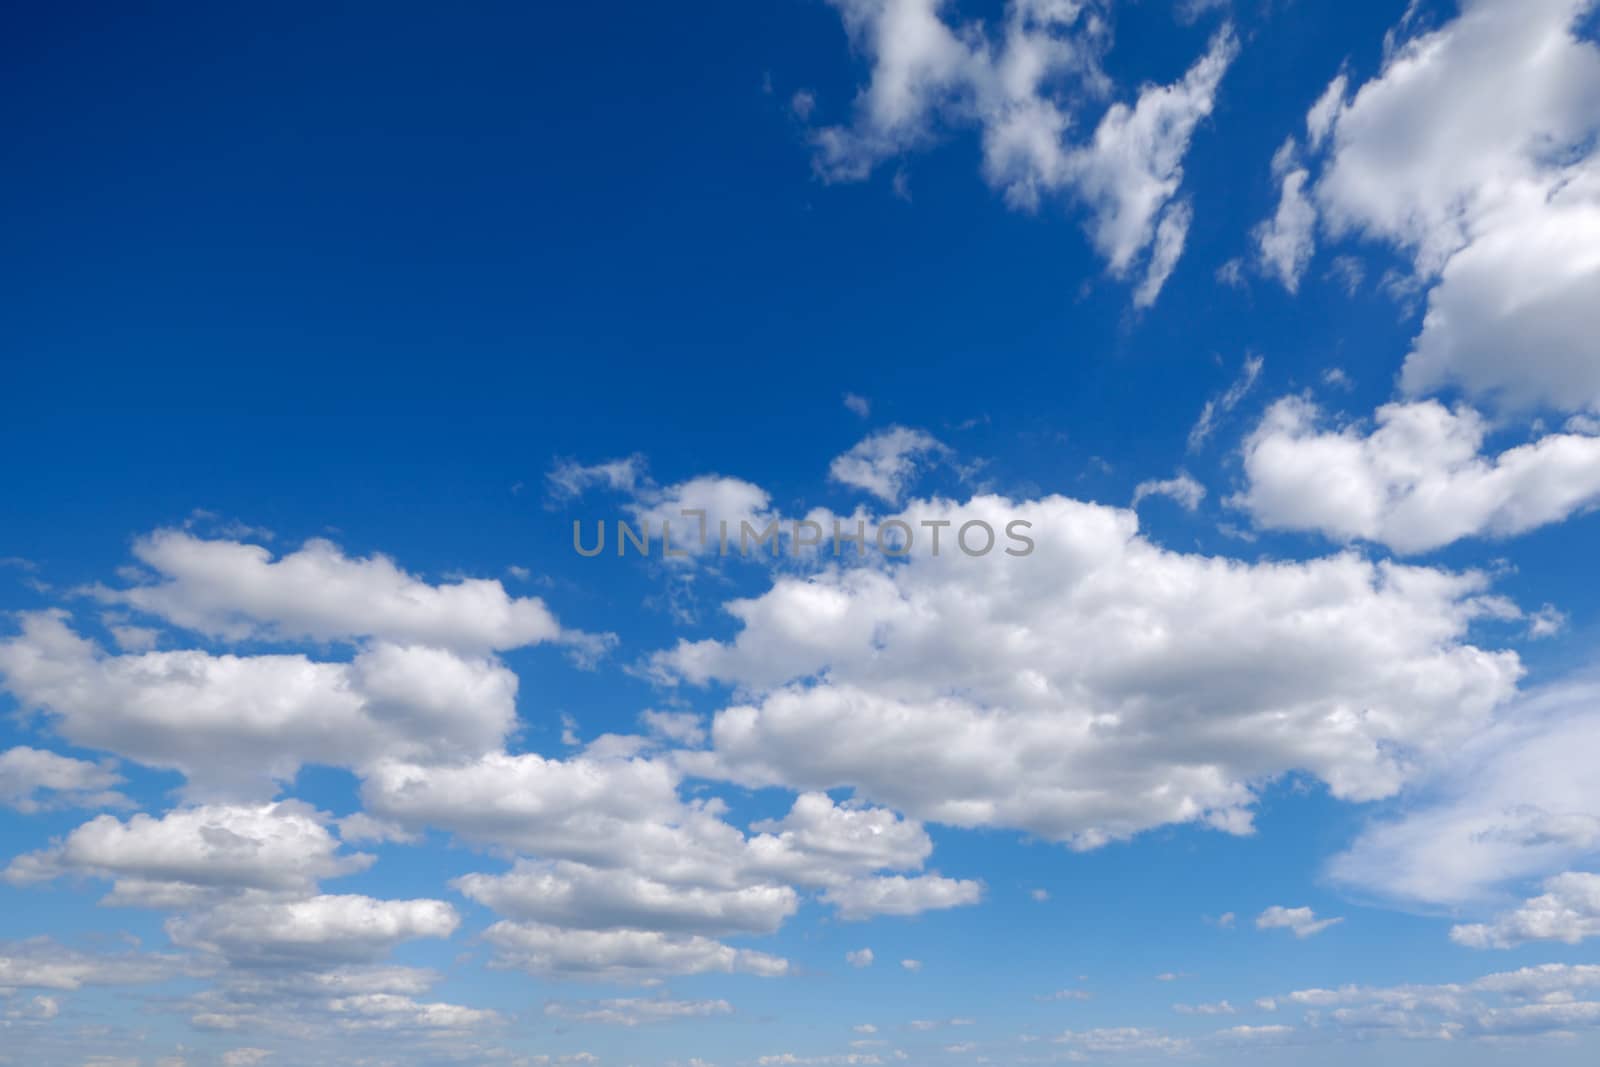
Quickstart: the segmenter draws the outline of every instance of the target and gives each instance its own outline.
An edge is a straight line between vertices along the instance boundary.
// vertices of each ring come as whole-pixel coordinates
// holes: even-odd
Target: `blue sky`
[[[769,3],[445,10],[425,5],[104,11],[25,5],[3,35],[7,197],[0,583],[0,1063],[159,1067],[346,1064],[677,1065],[1144,1063],[1586,1065],[1600,1052],[1600,695],[1593,565],[1600,487],[1600,51],[1591,1],[777,0]],[[692,511],[779,534],[779,559],[694,545]],[[834,525],[913,531],[908,553],[830,551]],[[993,551],[969,556],[948,540],[970,522],[998,532]],[[650,553],[616,556],[617,522],[655,531]],[[599,557],[574,551],[574,526],[611,535]]]

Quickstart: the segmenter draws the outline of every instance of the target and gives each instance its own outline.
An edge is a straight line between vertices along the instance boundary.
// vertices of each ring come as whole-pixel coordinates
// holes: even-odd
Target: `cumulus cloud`
[[[828,476],[835,482],[864,490],[892,505],[897,504],[927,456],[943,452],[945,446],[923,431],[897,426],[870,435],[832,461]]]
[[[294,900],[257,892],[246,892],[210,907],[168,919],[165,930],[174,944],[213,953],[243,966],[327,966],[378,959],[403,941],[425,938],[449,938],[461,922],[450,904],[430,899],[382,900],[360,895],[319,895]]]
[[[788,972],[789,961],[763,952],[733,947],[699,935],[670,934],[654,930],[619,929],[602,931],[566,929],[540,924],[503,920],[490,926],[482,936],[495,949],[497,966],[519,969],[535,975],[562,975],[589,980],[640,981],[663,975],[691,975],[709,973],[744,973],[765,977],[778,977]]]
[[[1239,47],[1230,30],[1217,33],[1205,54],[1175,83],[1143,86],[1132,104],[1116,101],[1106,108],[1088,139],[1075,135],[1086,107],[1113,94],[1100,62],[1110,43],[1109,23],[1100,3],[1053,0],[1011,0],[998,35],[990,34],[980,22],[954,25],[944,19],[938,0],[834,0],[854,45],[871,63],[870,81],[857,97],[853,122],[814,131],[815,170],[827,180],[861,180],[882,160],[930,143],[943,127],[976,127],[981,133],[984,178],[1014,209],[1035,210],[1045,195],[1067,194],[1089,206],[1089,235],[1117,278],[1129,277],[1145,258],[1135,303],[1143,307],[1152,303],[1181,252],[1189,220],[1189,205],[1176,199],[1182,180],[1182,163],[1197,125],[1211,113],[1220,82]]]
[[[860,920],[879,915],[914,915],[930,910],[945,909],[978,903],[984,890],[980,882],[929,875],[916,877],[894,876],[850,881],[826,890],[823,898],[836,907],[842,919]]]
[[[386,756],[466,754],[494,749],[515,723],[516,676],[493,658],[466,658],[445,649],[379,644],[365,648],[348,661],[316,661],[301,653],[245,656],[190,650],[113,655],[74,632],[60,612],[25,613],[19,635],[0,642],[0,678],[25,706],[46,710],[59,734],[77,744],[113,752],[143,764],[182,771],[192,794],[229,798],[259,798],[312,762],[357,767]]]
[[[1313,910],[1308,907],[1289,908],[1282,906],[1272,906],[1261,913],[1255,921],[1256,928],[1265,930],[1282,929],[1290,930],[1297,938],[1306,939],[1344,921],[1340,918],[1317,919]]]
[[[1007,826],[1086,848],[1165,824],[1195,822],[1246,833],[1257,787],[1297,769],[1323,780],[1336,797],[1361,800],[1393,795],[1426,756],[1471,734],[1512,693],[1522,669],[1514,653],[1482,650],[1466,641],[1473,620],[1505,610],[1479,575],[1374,562],[1349,554],[1301,563],[1245,563],[1163,550],[1140,535],[1134,513],[1055,497],[1027,502],[980,496],[968,502],[918,501],[906,513],[953,522],[1031,520],[1039,549],[1027,558],[914,555],[899,567],[824,568],[811,576],[781,575],[766,593],[726,605],[741,627],[731,640],[684,641],[655,657],[657,670],[688,683],[728,682],[743,696],[714,716],[711,751],[679,755],[694,772],[746,784],[813,789],[846,788],[922,819],[960,826]]]
[[[1375,428],[1327,426],[1320,410],[1308,400],[1291,397],[1275,402],[1243,445],[1248,488],[1229,502],[1248,510],[1258,525],[1269,528],[1318,531],[1336,540],[1370,540],[1406,554],[1428,551],[1471,536],[1509,537],[1555,522],[1600,504],[1600,436],[1551,433],[1493,456],[1483,454],[1488,425],[1467,407],[1452,411],[1436,401],[1389,404],[1377,409]]]
[[[405,572],[387,557],[349,558],[330,542],[317,539],[276,560],[264,546],[227,540],[205,540],[181,530],[159,530],[134,542],[134,555],[156,578],[124,589],[98,589],[101,598],[151,614],[183,628],[230,641],[351,641],[371,639],[401,645],[419,645],[475,653],[514,648],[558,639],[563,631],[550,611],[538,597],[510,597],[497,579],[469,579],[433,586]]]
[[[128,800],[114,789],[124,781],[111,765],[72,758],[27,746],[19,746],[0,753],[0,804],[26,814],[57,808],[121,806]]]
[[[126,821],[104,814],[72,831],[64,840],[47,850],[14,859],[4,876],[12,882],[29,882],[72,871],[116,880],[110,903],[136,904],[148,902],[163,906],[200,897],[209,891],[248,888],[289,892],[311,890],[319,880],[360,871],[371,864],[372,856],[339,853],[340,844],[326,828],[324,817],[297,801],[255,806],[207,805],[173,811],[161,818],[139,813]]]
[[[1475,948],[1510,948],[1532,941],[1557,941],[1575,945],[1588,938],[1600,935],[1600,875],[1568,871],[1544,882],[1544,892],[1486,924],[1464,924],[1453,927],[1450,936],[1456,943]]]
[[[1416,282],[1428,290],[1427,314],[1402,371],[1401,384],[1412,395],[1457,385],[1472,395],[1507,407],[1546,406],[1567,410],[1600,409],[1600,358],[1592,342],[1592,307],[1600,282],[1600,196],[1599,113],[1591,104],[1600,94],[1600,47],[1574,29],[1591,0],[1466,0],[1457,19],[1392,48],[1379,75],[1352,90],[1346,74],[1335,79],[1307,116],[1311,144],[1324,155],[1310,194],[1331,237],[1359,235],[1389,244],[1412,258]]]

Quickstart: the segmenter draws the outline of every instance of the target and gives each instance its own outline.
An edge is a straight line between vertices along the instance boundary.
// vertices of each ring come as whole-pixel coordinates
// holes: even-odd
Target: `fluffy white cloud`
[[[524,970],[534,975],[563,975],[591,980],[641,981],[663,975],[687,975],[707,973],[747,973],[765,977],[781,976],[789,971],[788,960],[750,949],[739,949],[702,936],[670,934],[652,930],[570,930],[539,924],[499,921],[487,929],[483,936],[495,949],[497,965]]]
[[[223,639],[342,641],[373,639],[401,645],[425,645],[471,653],[514,648],[560,638],[562,628],[539,598],[510,598],[498,580],[468,579],[433,586],[403,571],[388,557],[350,558],[328,541],[314,540],[275,561],[264,546],[227,540],[208,540],[171,529],[159,530],[134,542],[134,556],[158,576],[154,581],[119,590],[101,589],[101,597],[160,617],[175,625]]]
[[[1220,81],[1238,49],[1231,31],[1218,33],[1204,56],[1176,83],[1143,87],[1132,105],[1116,101],[1104,113],[1086,144],[1071,138],[1084,105],[1112,93],[1099,60],[1110,44],[1109,24],[1099,3],[1076,0],[1011,0],[999,35],[990,35],[980,23],[953,25],[944,20],[941,0],[834,0],[854,45],[872,64],[870,81],[857,98],[854,123],[815,131],[816,170],[829,180],[859,180],[882,160],[931,141],[941,125],[974,126],[982,132],[984,178],[1015,208],[1034,210],[1044,195],[1066,191],[1091,207],[1090,236],[1116,277],[1128,277],[1148,251],[1136,304],[1151,304],[1181,252],[1189,220],[1189,205],[1175,200],[1182,181],[1182,162],[1197,124],[1211,113]]]
[[[1272,906],[1261,913],[1254,922],[1258,930],[1287,929],[1300,939],[1306,939],[1344,921],[1342,918],[1317,919],[1313,910],[1308,907],[1289,908],[1282,906]]]
[[[1088,848],[1165,823],[1201,821],[1233,831],[1246,831],[1255,788],[1295,769],[1317,776],[1343,799],[1390,796],[1414,771],[1420,758],[1470,734],[1511,694],[1522,668],[1513,652],[1487,652],[1465,641],[1473,619],[1505,609],[1484,596],[1483,576],[1372,562],[1351,554],[1303,563],[1245,563],[1166,551],[1140,536],[1133,513],[1054,497],[1030,502],[980,496],[965,504],[920,500],[907,514],[963,522],[1029,520],[1039,548],[1027,558],[916,553],[896,567],[825,568],[811,577],[781,576],[766,594],[727,605],[742,627],[733,641],[684,642],[655,658],[657,668],[694,684],[718,679],[739,686],[747,698],[715,715],[712,752],[679,754],[695,772],[748,784],[820,789],[847,787],[920,818],[962,826],[1009,826]]]
[[[1401,553],[1423,552],[1472,536],[1508,537],[1557,521],[1600,503],[1600,436],[1550,434],[1492,457],[1482,454],[1488,425],[1470,408],[1452,411],[1435,401],[1391,404],[1378,408],[1375,429],[1326,427],[1318,408],[1307,400],[1290,397],[1274,403],[1243,446],[1248,488],[1230,501],[1247,510],[1261,527],[1315,531],[1342,541],[1361,539],[1381,543]]]
[[[168,919],[165,930],[174,944],[215,953],[240,966],[269,965],[329,966],[379,958],[401,942],[422,938],[448,938],[459,925],[459,916],[448,903],[429,899],[381,900],[359,895],[320,895],[299,899],[285,899],[260,892],[247,892],[209,908]]]
[[[603,870],[569,862],[545,863],[522,861],[504,875],[471,874],[454,882],[464,895],[514,919],[585,929],[638,928],[657,930],[691,930],[703,934],[772,933],[798,908],[798,896],[789,886],[762,884],[726,889],[676,885],[658,881],[641,872]]]
[[[1452,940],[1465,946],[1479,948],[1509,948],[1531,941],[1560,941],[1572,945],[1600,934],[1600,875],[1568,872],[1545,881],[1543,894],[1529,900],[1490,923],[1458,925],[1451,930]]]
[[[983,885],[977,881],[952,879],[934,875],[916,877],[894,876],[854,880],[829,888],[823,898],[834,906],[843,920],[860,920],[880,915],[910,916],[927,911],[977,904],[983,896]]]
[[[300,654],[241,656],[192,650],[111,655],[71,630],[60,612],[25,613],[20,634],[0,643],[0,678],[24,705],[49,712],[59,733],[76,744],[110,751],[148,765],[182,771],[193,793],[214,797],[259,798],[311,763],[359,767],[381,758],[428,754],[432,758],[496,749],[515,721],[516,675],[491,658],[466,658],[444,649],[378,644],[363,649],[349,662],[319,662]]]
[[[98,807],[123,805],[128,801],[113,788],[123,782],[122,778],[110,765],[72,758],[26,746],[19,746],[0,753],[0,804],[24,813],[31,813],[58,807]]]
[[[1390,243],[1413,257],[1418,280],[1430,289],[1427,314],[1401,376],[1404,389],[1416,394],[1451,385],[1510,406],[1543,405],[1572,410],[1600,408],[1600,358],[1594,346],[1592,310],[1600,285],[1600,160],[1595,137],[1600,130],[1600,48],[1573,28],[1592,0],[1464,0],[1458,18],[1391,51],[1380,74],[1350,94],[1342,74],[1307,117],[1313,144],[1323,143],[1327,154],[1312,193],[1326,229],[1335,237],[1355,233]]]
[[[104,814],[72,831],[64,840],[46,851],[18,857],[5,872],[9,881],[30,881],[69,872],[82,872],[117,880],[110,902],[171,904],[210,890],[249,888],[290,892],[311,890],[318,880],[365,869],[373,857],[357,854],[339,855],[339,844],[313,809],[293,801],[257,806],[209,805],[177,810],[161,818],[139,813],[125,822]]]
[[[846,960],[849,965],[858,969],[871,966],[874,961],[873,949],[867,948],[857,950],[852,950],[846,953]]]
[[[1480,733],[1422,781],[1400,815],[1377,819],[1329,867],[1335,881],[1359,891],[1414,904],[1482,909],[1507,903],[1501,887],[1569,870],[1600,848],[1600,782],[1592,772],[1592,755],[1600,744],[1600,685],[1577,680],[1536,692],[1506,709],[1494,726]]]
[[[917,473],[923,457],[944,451],[944,446],[925,431],[896,426],[868,436],[832,461],[828,476],[835,482],[864,490],[892,505],[897,503]]]

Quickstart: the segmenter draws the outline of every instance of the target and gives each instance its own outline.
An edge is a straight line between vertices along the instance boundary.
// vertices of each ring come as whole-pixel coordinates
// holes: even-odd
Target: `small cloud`
[[[871,948],[864,948],[848,952],[845,957],[850,966],[857,968],[863,968],[871,966],[874,961],[874,954]]]
[[[1541,639],[1555,636],[1565,629],[1568,622],[1568,616],[1551,604],[1546,604],[1529,617],[1528,637],[1532,639]]]
[[[816,103],[815,93],[806,89],[802,89],[795,92],[791,98],[790,107],[793,114],[802,122],[808,122],[815,109]]]
[[[1221,264],[1215,273],[1216,281],[1231,288],[1244,288],[1245,282],[1243,258],[1235,257]]]
[[[1251,354],[1244,361],[1240,375],[1225,392],[1207,401],[1188,438],[1188,449],[1192,452],[1198,451],[1212,434],[1222,418],[1234,410],[1255,385],[1264,364],[1262,357]]]
[[[1186,511],[1195,512],[1206,495],[1206,489],[1187,472],[1179,471],[1174,478],[1163,480],[1147,480],[1137,485],[1132,501],[1132,507],[1137,508],[1142,501],[1153,496],[1167,497],[1178,503]]]
[[[921,970],[923,965],[922,961],[913,959],[903,959],[901,963],[902,968],[910,972],[916,973]]]
[[[1048,891],[1042,888],[1036,888],[1030,891],[1031,899],[1042,904],[1050,899],[1050,895]]]
[[[1292,908],[1274,906],[1267,909],[1256,919],[1255,924],[1258,929],[1288,929],[1298,938],[1303,939],[1308,938],[1342,922],[1343,918],[1317,919],[1312,909],[1308,907]]]
[[[850,411],[860,417],[865,418],[869,416],[871,408],[870,401],[865,397],[856,393],[846,392],[843,396],[843,405]]]

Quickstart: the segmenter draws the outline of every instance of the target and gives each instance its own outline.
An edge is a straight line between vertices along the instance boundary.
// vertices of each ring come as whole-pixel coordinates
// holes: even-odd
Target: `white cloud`
[[[423,645],[471,653],[514,648],[558,639],[563,631],[539,598],[508,596],[498,579],[469,579],[433,586],[405,572],[384,555],[353,560],[328,541],[314,540],[275,561],[264,546],[225,540],[205,540],[179,530],[159,530],[134,542],[134,556],[158,575],[157,580],[120,590],[100,589],[100,597],[158,616],[180,627],[227,640],[314,641],[376,640],[402,645]]]
[[[1450,936],[1456,943],[1475,948],[1510,948],[1531,941],[1558,941],[1573,945],[1600,934],[1600,875],[1586,873],[1568,872],[1547,880],[1543,887],[1545,892],[1486,924],[1466,924],[1453,927]]]
[[[165,930],[174,944],[219,954],[237,965],[280,965],[325,966],[376,959],[401,942],[423,938],[449,938],[459,924],[459,916],[448,903],[429,899],[381,900],[359,895],[320,895],[299,899],[284,899],[252,890],[208,908],[168,919]]]
[[[1265,930],[1286,929],[1292,932],[1296,938],[1306,939],[1344,921],[1342,918],[1317,919],[1312,909],[1307,907],[1288,908],[1281,906],[1272,906],[1261,913],[1255,921],[1256,928]]]
[[[867,491],[893,506],[910,484],[927,456],[942,453],[945,446],[923,431],[896,426],[868,436],[832,461],[829,470],[830,480]]]
[[[623,998],[592,1002],[552,1002],[545,1005],[545,1015],[585,1023],[634,1027],[648,1024],[699,1019],[731,1014],[733,1007],[725,1000],[680,1001],[663,998]]]
[[[1150,258],[1144,279],[1135,291],[1132,302],[1136,308],[1147,308],[1153,306],[1181,256],[1193,215],[1192,207],[1186,200],[1171,205],[1160,217]]]
[[[940,0],[834,0],[854,45],[873,64],[869,83],[857,98],[853,124],[821,128],[813,134],[816,170],[827,180],[861,180],[882,160],[931,142],[942,125],[978,127],[982,134],[984,178],[1015,208],[1033,211],[1046,194],[1069,193],[1090,206],[1089,235],[1117,278],[1128,277],[1147,250],[1149,255],[1135,303],[1151,304],[1181,252],[1189,218],[1187,205],[1175,202],[1182,180],[1182,164],[1195,128],[1212,110],[1218,86],[1239,47],[1230,30],[1217,33],[1206,52],[1178,82],[1142,87],[1133,105],[1115,101],[1106,109],[1087,143],[1072,138],[1085,105],[1112,94],[1099,60],[1110,44],[1110,25],[1099,4],[1064,0],[1011,0],[998,35],[990,35],[980,22],[954,26],[942,19]]]
[[[1174,478],[1162,480],[1147,480],[1136,487],[1131,506],[1135,508],[1143,501],[1153,496],[1165,496],[1176,502],[1187,511],[1195,511],[1206,495],[1206,489],[1191,476],[1185,472],[1180,471]]]
[[[1134,513],[1055,497],[1025,502],[979,496],[966,504],[917,500],[906,514],[954,522],[1031,520],[1038,549],[1028,558],[915,555],[896,567],[825,568],[812,576],[780,576],[765,594],[726,605],[742,626],[732,641],[686,641],[656,657],[656,669],[696,684],[717,680],[739,687],[740,698],[713,718],[713,751],[679,755],[695,773],[750,784],[815,789],[850,788],[917,818],[961,826],[1006,826],[1087,848],[1168,823],[1197,822],[1246,833],[1256,788],[1295,769],[1318,777],[1340,798],[1366,800],[1394,794],[1426,755],[1469,735],[1512,693],[1521,668],[1515,653],[1485,651],[1465,641],[1474,619],[1506,610],[1503,601],[1484,598],[1483,576],[1377,563],[1349,554],[1303,563],[1247,563],[1167,551],[1139,536]]]
[[[1510,537],[1562,519],[1600,504],[1600,437],[1554,433],[1489,457],[1482,453],[1488,425],[1471,409],[1450,410],[1435,401],[1391,404],[1378,408],[1375,428],[1327,428],[1316,405],[1293,396],[1274,403],[1243,446],[1248,489],[1229,501],[1249,511],[1258,525],[1269,528],[1319,531],[1336,540],[1373,540],[1404,554],[1428,551],[1470,536]]]
[[[222,1057],[223,1067],[254,1067],[265,1062],[274,1053],[269,1050],[252,1047],[244,1047],[225,1052]]]
[[[1141,250],[1156,244],[1141,300],[1144,307],[1153,301],[1181,248],[1188,221],[1188,206],[1173,202],[1182,182],[1182,162],[1196,126],[1210,114],[1221,79],[1239,49],[1230,30],[1215,35],[1208,51],[1176,84],[1144,87],[1134,107],[1115,103],[1100,122],[1089,146],[1061,158],[1062,175],[1095,210],[1090,236],[1116,276],[1127,276]],[[1160,241],[1160,227],[1169,231]]]
[[[160,819],[138,813],[125,822],[105,814],[73,830],[63,841],[43,852],[28,854],[13,861],[5,876],[10,881],[29,881],[70,872],[82,872],[117,880],[110,903],[170,902],[210,890],[250,888],[281,891],[310,891],[318,880],[364,870],[372,861],[371,855],[339,855],[340,846],[316,811],[295,801],[256,806],[202,806],[173,811]]]
[[[26,746],[19,746],[0,753],[0,804],[24,813],[32,813],[62,807],[101,807],[127,804],[127,799],[113,789],[124,780],[110,765],[72,758]]]
[[[1198,451],[1212,435],[1223,417],[1232,412],[1254,387],[1264,364],[1262,357],[1252,355],[1246,357],[1242,365],[1240,376],[1221,394],[1207,401],[1188,436],[1187,444],[1190,451]]]
[[[1402,386],[1413,395],[1458,385],[1472,395],[1513,407],[1544,405],[1567,410],[1600,409],[1600,359],[1592,343],[1592,307],[1600,276],[1600,164],[1595,137],[1600,130],[1600,48],[1572,28],[1591,0],[1467,0],[1458,19],[1392,49],[1380,74],[1351,93],[1342,73],[1307,116],[1311,142],[1327,153],[1311,194],[1332,237],[1358,233],[1390,244],[1412,256],[1418,284],[1429,289],[1427,316],[1402,372]]]
[[[1577,679],[1537,691],[1504,710],[1496,724],[1480,732],[1425,778],[1398,814],[1373,820],[1347,851],[1334,858],[1329,869],[1334,880],[1349,888],[1411,904],[1483,909],[1509,904],[1502,887],[1574,869],[1582,858],[1600,850],[1600,781],[1592,772],[1592,754],[1600,744],[1600,685]]]
[[[136,985],[160,982],[182,973],[179,961],[175,958],[136,952],[117,954],[92,954],[66,948],[49,938],[41,936],[22,941],[0,942],[0,996],[18,989],[41,989],[70,992],[88,986]]]
[[[1391,1038],[1452,1041],[1470,1039],[1569,1037],[1576,1031],[1591,1031],[1600,1025],[1600,1003],[1591,998],[1600,986],[1600,967],[1551,964],[1496,974],[1465,983],[1380,987],[1349,985],[1334,989],[1304,989],[1266,999],[1280,1010],[1305,1010],[1307,1021],[1327,1033],[1368,1040]]]
[[[1172,1037],[1150,1029],[1128,1027],[1124,1028],[1103,1028],[1086,1031],[1067,1031],[1055,1038],[1055,1042],[1066,1046],[1078,1053],[1099,1056],[1113,1055],[1148,1056],[1152,1054],[1179,1055],[1189,1053],[1193,1043],[1188,1039]]]
[[[1315,250],[1314,231],[1317,217],[1315,208],[1305,193],[1310,172],[1298,163],[1296,142],[1291,137],[1273,158],[1272,173],[1280,184],[1280,201],[1274,217],[1259,224],[1253,232],[1258,263],[1278,278],[1291,293],[1297,291],[1301,278]]]
[[[714,935],[774,932],[798,907],[797,893],[788,886],[764,884],[726,888],[675,885],[636,871],[607,871],[569,862],[550,863],[520,860],[510,873],[494,876],[474,873],[456,880],[455,885],[464,895],[514,919],[584,929],[641,928],[656,930],[685,930]]]
[[[910,916],[930,910],[954,908],[978,903],[983,896],[983,886],[977,881],[951,879],[933,875],[915,877],[895,876],[856,880],[829,888],[823,898],[836,907],[841,918],[847,920],[860,920],[880,915]]]
[[[442,649],[381,644],[366,647],[348,662],[314,661],[301,654],[241,656],[192,650],[110,655],[72,631],[59,612],[24,613],[20,635],[0,642],[0,677],[23,705],[48,711],[59,734],[79,745],[111,751],[144,764],[182,771],[191,794],[242,799],[262,797],[310,763],[359,767],[384,757],[464,755],[496,748],[515,722],[516,675],[491,658],[466,658]]]
[[[903,969],[913,973],[918,972],[922,969],[923,965],[922,961],[914,959],[904,959],[900,961]]]
[[[502,921],[491,925],[482,936],[496,950],[496,965],[520,969],[535,975],[563,975],[591,980],[641,981],[664,975],[688,975],[708,973],[744,973],[774,978],[788,972],[787,960],[751,949],[738,949],[702,936],[669,934],[652,930],[568,930],[540,924]]]
[[[843,403],[846,408],[858,416],[864,418],[869,417],[871,408],[870,402],[865,396],[848,392],[843,395]]]
[[[853,950],[846,953],[846,960],[853,968],[864,968],[870,966],[874,961],[874,954],[871,948],[865,948],[858,950]]]

